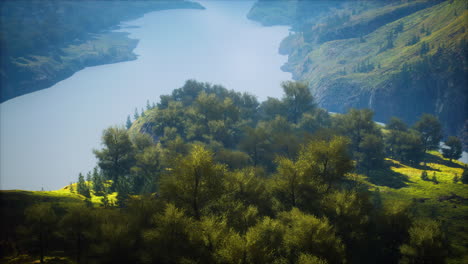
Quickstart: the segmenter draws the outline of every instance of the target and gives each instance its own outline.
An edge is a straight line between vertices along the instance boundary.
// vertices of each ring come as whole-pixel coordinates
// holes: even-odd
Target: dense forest
[[[0,79],[1,83],[0,96],[0,102],[41,89],[47,88],[60,81],[71,76],[75,72],[85,67],[136,59],[136,55],[132,53],[138,41],[127,37],[124,33],[113,33],[109,31],[117,28],[122,21],[134,19],[148,12],[167,9],[182,8],[204,9],[200,4],[183,0],[120,1],[45,0],[37,1],[16,1],[8,0],[0,2],[0,22],[1,26],[0,39]]]
[[[293,32],[281,43],[280,52],[288,55],[288,62],[281,68],[292,73],[294,79],[308,82],[309,86],[319,105],[330,111],[344,113],[350,108],[371,108],[375,113],[376,120],[387,122],[391,116],[397,116],[409,123],[413,123],[424,113],[429,113],[438,117],[448,135],[462,137],[464,141],[464,148],[468,150],[467,95],[468,58],[467,43],[468,11],[467,1],[462,0],[438,1],[429,0],[407,1],[392,0],[384,1],[261,1],[256,2],[248,17],[265,25],[290,25]]]
[[[80,174],[77,181],[56,192],[5,191],[0,193],[3,220],[1,231],[1,256],[5,263],[22,263],[36,259],[46,263],[446,263],[464,263],[468,259],[466,225],[468,206],[468,171],[466,164],[456,161],[461,156],[461,140],[451,136],[439,155],[439,143],[443,135],[442,125],[434,115],[424,114],[411,126],[394,117],[385,126],[374,123],[372,111],[352,109],[344,114],[331,114],[318,106],[306,84],[289,81],[282,83],[284,94],[281,99],[269,98],[261,103],[252,95],[229,90],[221,86],[189,80],[182,87],[162,96],[157,104],[148,103],[144,111],[135,110],[133,118],[128,117],[126,126],[111,126],[102,133],[102,149],[93,150],[98,162],[96,168],[85,176]]]

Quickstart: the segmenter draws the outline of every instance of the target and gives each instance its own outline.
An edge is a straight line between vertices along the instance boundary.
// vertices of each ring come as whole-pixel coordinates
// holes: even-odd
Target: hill
[[[321,106],[333,112],[344,112],[353,107],[374,109],[377,120],[385,122],[392,116],[397,116],[412,124],[424,113],[434,114],[440,118],[448,135],[461,135],[468,114],[467,65],[467,35],[468,7],[466,1],[338,1],[327,4],[311,1],[293,1],[258,1],[247,16],[266,25],[285,24],[292,26],[293,33],[282,42],[280,52],[288,55],[288,62],[283,66],[283,70],[291,72],[294,79],[308,82],[313,94]],[[284,5],[279,13],[276,5]]]
[[[119,126],[106,128],[102,138],[103,148],[95,151],[98,166],[85,176],[80,174],[77,182],[55,192],[0,191],[2,213],[6,218],[1,227],[2,261],[6,263],[33,261],[41,258],[49,263],[63,262],[78,263],[191,263],[272,263],[279,260],[285,263],[412,263],[416,262],[451,263],[465,263],[468,257],[466,253],[468,238],[465,225],[468,211],[468,166],[456,160],[459,155],[439,154],[438,149],[441,132],[437,117],[426,115],[412,127],[395,118],[384,126],[374,123],[372,111],[352,109],[346,113],[330,115],[316,105],[307,86],[297,82],[283,82],[284,96],[280,99],[270,98],[260,103],[253,95],[228,90],[221,86],[189,80],[181,88],[161,97],[158,104],[147,104],[147,110],[128,120],[127,128]],[[450,150],[456,150],[461,142],[454,137]]]

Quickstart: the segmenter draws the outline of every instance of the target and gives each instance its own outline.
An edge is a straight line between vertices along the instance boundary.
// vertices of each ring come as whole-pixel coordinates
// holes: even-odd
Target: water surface
[[[281,71],[280,67],[287,58],[278,54],[279,43],[288,33],[287,27],[264,27],[247,19],[246,15],[253,3],[249,1],[212,1],[202,3],[207,10],[172,10],[152,12],[139,19],[125,23],[123,31],[130,32],[130,37],[140,39],[139,46],[134,50],[139,56],[139,60],[87,68],[50,88],[15,98],[0,105],[0,189],[53,190],[77,180],[78,173],[90,171],[97,163],[91,149],[100,147],[101,130],[112,125],[123,125],[128,114],[133,115],[135,107],[143,108],[147,100],[158,101],[160,95],[170,93],[173,89],[181,87],[186,79],[195,79],[223,85],[230,89],[252,92],[262,100],[268,96],[275,97],[281,96],[280,82],[291,78],[290,74]]]

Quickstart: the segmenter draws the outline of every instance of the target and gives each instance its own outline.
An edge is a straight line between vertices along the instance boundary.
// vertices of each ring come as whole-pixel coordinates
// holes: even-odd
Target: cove
[[[96,162],[92,149],[99,149],[103,129],[113,125],[123,125],[128,114],[133,115],[135,107],[143,108],[147,100],[157,102],[160,96],[182,86],[188,78],[220,85],[242,92],[246,91],[259,96],[259,101],[269,97],[280,97],[282,93],[279,82],[291,79],[291,75],[279,70],[287,58],[278,54],[278,48],[281,41],[288,33],[288,27],[264,27],[245,18],[254,1],[200,1],[207,10],[167,10],[148,13],[144,17],[122,24],[120,31],[129,32],[131,38],[139,39],[139,43],[134,52],[139,56],[138,60],[87,68],[49,88],[12,99],[0,105],[0,189],[51,190],[58,189],[76,180],[79,172],[85,173],[93,168]]]

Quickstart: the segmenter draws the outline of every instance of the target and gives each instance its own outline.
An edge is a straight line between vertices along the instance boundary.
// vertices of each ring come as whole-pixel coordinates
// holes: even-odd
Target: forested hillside
[[[8,0],[0,2],[0,23],[1,27],[0,42],[1,65],[0,70],[1,85],[0,94],[0,102],[4,101],[23,94],[46,88],[70,76],[85,67],[136,59],[136,55],[132,52],[138,41],[133,39],[129,39],[126,34],[109,32],[114,29],[123,21],[136,18],[150,11],[179,8],[193,8],[202,9],[203,7],[197,3],[181,0],[123,1],[88,1],[74,0],[70,1],[56,0],[34,1],[14,1]]]
[[[258,1],[247,16],[266,25],[284,24],[292,26],[292,33],[281,43],[280,52],[289,56],[283,70],[291,72],[294,79],[307,81],[319,105],[331,111],[344,113],[351,107],[373,109],[377,120],[387,122],[391,116],[397,116],[410,123],[414,122],[424,113],[434,114],[439,117],[447,135],[459,135],[466,134],[466,125],[468,113],[467,50],[468,3],[464,0],[434,1],[419,0],[415,1],[291,1]]]
[[[412,125],[394,118],[385,126],[375,124],[372,110],[351,110],[344,114],[330,114],[317,106],[307,86],[297,82],[282,83],[284,94],[281,99],[269,98],[261,103],[252,95],[228,90],[222,86],[188,80],[184,86],[161,98],[157,104],[148,103],[145,112],[136,111],[133,118],[128,117],[126,126],[110,127],[103,132],[101,149],[93,150],[98,162],[96,168],[85,176],[80,174],[77,182],[55,192],[30,192],[12,191],[0,192],[3,219],[1,233],[3,263],[18,263],[42,259],[47,263],[367,263],[464,263],[467,259],[468,171],[466,164],[456,161],[461,154],[461,142],[456,136],[447,141],[442,155],[437,152],[442,134],[440,121],[432,115],[425,115]]]

